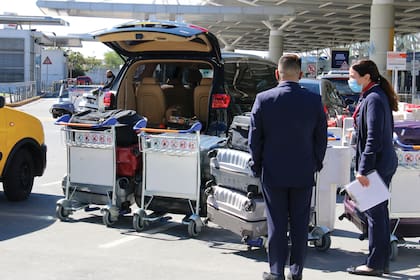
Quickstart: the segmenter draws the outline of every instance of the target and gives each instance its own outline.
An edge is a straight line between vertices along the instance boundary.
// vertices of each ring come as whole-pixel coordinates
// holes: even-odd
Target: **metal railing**
[[[0,83],[0,95],[4,96],[6,100],[6,103],[14,103],[22,101],[36,96],[37,94],[35,81],[30,81],[30,82],[8,83]]]

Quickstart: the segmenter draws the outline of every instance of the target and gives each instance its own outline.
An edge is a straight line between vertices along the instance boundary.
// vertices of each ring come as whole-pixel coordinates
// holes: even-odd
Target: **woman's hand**
[[[356,178],[363,187],[368,187],[369,185],[369,181],[368,177],[360,174],[358,174],[357,173]]]

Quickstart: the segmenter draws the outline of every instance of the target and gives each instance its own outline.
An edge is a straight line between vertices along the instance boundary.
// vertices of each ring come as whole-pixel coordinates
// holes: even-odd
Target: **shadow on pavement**
[[[14,238],[46,228],[51,225],[56,221],[55,214],[55,209],[56,201],[60,198],[59,196],[33,193],[30,196],[27,200],[19,202],[11,202],[6,199],[2,191],[0,191],[0,241],[2,241]]]

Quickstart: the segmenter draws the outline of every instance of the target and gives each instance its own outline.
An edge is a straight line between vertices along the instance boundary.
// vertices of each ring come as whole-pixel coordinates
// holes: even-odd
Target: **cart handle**
[[[148,119],[144,118],[140,120],[134,125],[133,130],[145,132],[160,133],[189,133],[196,132],[201,130],[202,126],[200,122],[195,122],[189,129],[185,130],[164,129],[154,128],[148,128],[146,127],[147,123],[147,120]]]
[[[410,145],[404,144],[399,140],[396,138],[394,138],[395,143],[400,147],[406,150],[411,151],[416,151],[420,150],[420,145]]]
[[[59,118],[54,124],[57,125],[69,126],[76,127],[93,128],[97,128],[107,126],[112,126],[118,124],[118,123],[117,119],[113,118],[113,117],[106,120],[100,124],[93,124],[77,123],[73,123],[69,122],[71,118],[71,116],[70,114],[66,114]]]
[[[327,135],[328,137],[328,141],[337,141],[341,140],[341,138],[334,135],[334,134],[330,132],[329,131]]]

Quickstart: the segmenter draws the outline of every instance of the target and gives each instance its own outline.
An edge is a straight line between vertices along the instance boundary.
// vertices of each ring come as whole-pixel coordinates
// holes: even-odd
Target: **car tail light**
[[[230,97],[229,95],[224,93],[222,94],[218,93],[220,94],[213,94],[212,97],[212,108],[215,109],[224,109],[228,108],[230,101]]]
[[[103,101],[105,109],[106,108],[111,108],[113,104],[114,96],[112,92],[109,91],[104,93]]]
[[[327,114],[328,114],[328,109],[326,105],[324,105],[324,113]]]

